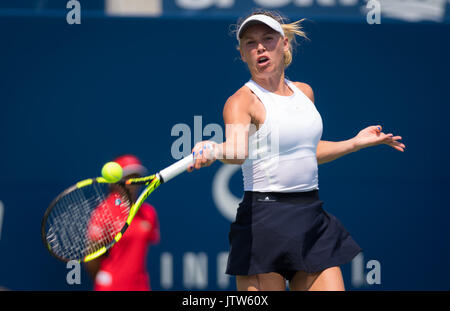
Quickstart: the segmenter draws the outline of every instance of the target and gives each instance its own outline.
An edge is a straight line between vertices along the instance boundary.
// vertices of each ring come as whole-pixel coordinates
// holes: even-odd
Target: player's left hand
[[[392,133],[386,134],[382,132],[382,125],[377,125],[375,126],[370,126],[360,131],[353,139],[355,144],[355,148],[359,150],[360,149],[381,144],[385,144],[390,146],[399,151],[403,152],[406,147],[403,143],[399,141],[403,138],[400,136],[394,136]]]

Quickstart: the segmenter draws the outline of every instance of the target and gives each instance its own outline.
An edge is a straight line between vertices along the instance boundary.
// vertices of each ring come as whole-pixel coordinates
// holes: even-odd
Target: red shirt
[[[146,260],[147,254],[150,244],[154,244],[158,243],[160,238],[157,214],[153,206],[147,203],[143,203],[127,230],[122,237],[109,251],[105,256],[101,258],[100,268],[96,276],[94,284],[94,290],[99,291],[105,290],[110,291],[140,291],[151,290],[150,285],[150,280],[146,265]]]

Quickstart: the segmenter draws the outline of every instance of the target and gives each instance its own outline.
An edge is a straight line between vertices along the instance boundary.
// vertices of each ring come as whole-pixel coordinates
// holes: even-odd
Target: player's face
[[[280,34],[264,24],[258,24],[249,27],[245,32],[241,40],[240,48],[242,60],[247,64],[252,75],[264,76],[280,70],[284,70],[284,54],[289,48],[289,43],[287,38],[283,38]]]

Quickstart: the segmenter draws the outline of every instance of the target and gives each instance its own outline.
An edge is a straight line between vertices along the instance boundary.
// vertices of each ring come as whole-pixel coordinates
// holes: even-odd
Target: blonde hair
[[[298,36],[304,39],[309,40],[301,25],[301,23],[306,19],[302,19],[292,23],[287,23],[287,19],[279,13],[275,11],[271,11],[259,9],[254,11],[249,15],[243,18],[239,19],[234,31],[236,34],[243,22],[248,18],[254,15],[262,14],[271,17],[280,23],[285,34],[288,39],[289,45],[289,49],[284,55],[284,62],[285,68],[289,66],[293,59],[293,51],[294,47],[298,44],[296,38]],[[240,45],[236,48],[240,51]]]

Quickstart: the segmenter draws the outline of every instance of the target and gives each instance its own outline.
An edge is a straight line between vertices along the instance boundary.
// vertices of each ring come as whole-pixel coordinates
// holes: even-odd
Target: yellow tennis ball
[[[122,178],[123,172],[122,168],[118,163],[114,162],[107,162],[103,167],[101,172],[104,179],[105,178],[108,182],[113,182],[111,183],[117,182]]]

